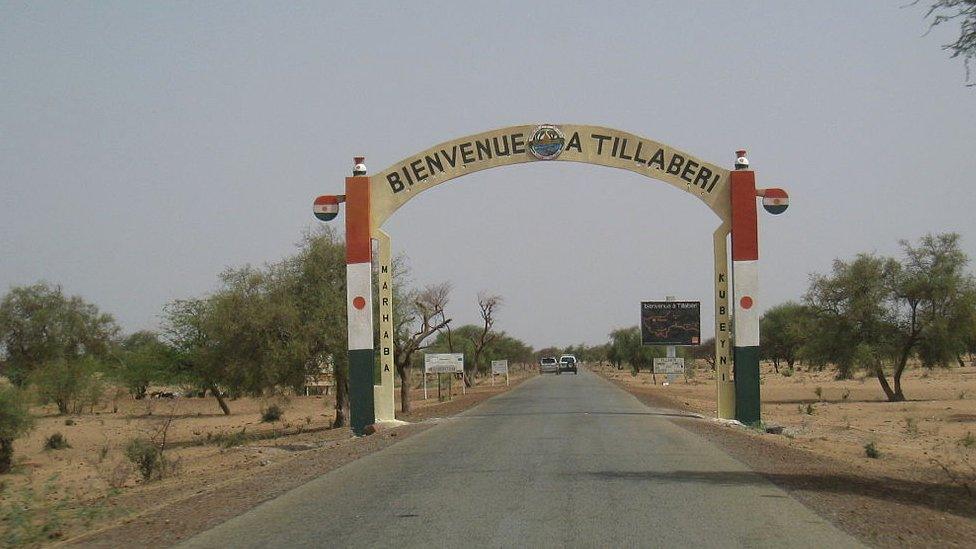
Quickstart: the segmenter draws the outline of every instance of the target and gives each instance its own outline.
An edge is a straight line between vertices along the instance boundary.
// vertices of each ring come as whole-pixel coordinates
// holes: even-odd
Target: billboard
[[[700,302],[694,301],[652,301],[650,302],[641,302],[640,326],[643,345],[656,345],[689,346],[701,344],[700,323]]]
[[[491,370],[493,374],[508,374],[508,360],[492,360],[491,363]]]
[[[446,353],[442,354],[424,354],[424,367],[425,373],[463,373],[464,362],[463,361],[464,357],[462,353]]]

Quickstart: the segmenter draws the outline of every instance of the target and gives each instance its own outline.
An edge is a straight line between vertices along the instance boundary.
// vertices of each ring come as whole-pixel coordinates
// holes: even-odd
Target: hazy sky
[[[728,167],[735,148],[747,148],[761,186],[784,186],[792,197],[785,216],[761,215],[761,308],[803,295],[810,273],[828,270],[832,259],[867,251],[897,254],[898,240],[938,231],[958,231],[967,252],[975,258],[976,89],[964,87],[964,67],[939,48],[958,33],[958,26],[925,34],[924,8],[897,1],[823,2],[503,2],[383,3],[0,2],[0,288],[48,279],[114,313],[126,330],[156,327],[165,302],[212,291],[224,267],[264,263],[291,254],[304,228],[314,225],[310,204],[315,195],[341,192],[354,155],[365,154],[371,173],[444,140],[508,125],[552,122],[610,126],[658,140]],[[701,202],[661,182],[614,169],[571,163],[534,163],[490,170],[451,181],[406,204],[387,224],[396,252],[408,254],[417,285],[449,279],[455,285],[449,312],[459,323],[476,320],[475,296],[482,288],[505,296],[497,327],[536,346],[602,342],[611,328],[636,324],[640,300],[672,296],[703,301],[703,328],[711,334],[711,235],[719,220]]]

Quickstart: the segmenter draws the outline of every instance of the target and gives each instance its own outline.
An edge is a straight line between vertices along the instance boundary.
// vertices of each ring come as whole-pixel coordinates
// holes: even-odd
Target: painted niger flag
[[[789,204],[789,199],[788,195],[784,190],[776,188],[766,189],[762,202],[764,209],[770,213],[775,214],[781,214],[786,210]]]

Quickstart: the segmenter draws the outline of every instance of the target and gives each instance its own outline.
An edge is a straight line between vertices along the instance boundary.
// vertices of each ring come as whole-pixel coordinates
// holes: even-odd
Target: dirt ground
[[[788,378],[764,363],[762,375],[763,422],[784,427],[780,436],[714,422],[677,419],[679,423],[726,448],[730,453],[796,495],[819,512],[874,546],[971,546],[976,536],[976,390],[976,367],[933,370],[912,369],[902,379],[907,402],[887,403],[875,377],[838,381],[828,372],[795,371]],[[692,411],[713,418],[715,414],[715,385],[710,371],[705,370],[664,387],[662,377],[642,372],[637,376],[605,366],[593,368],[650,404]],[[868,444],[880,452],[877,458],[867,457]]]
[[[334,401],[332,395],[267,399],[242,398],[230,401],[231,415],[222,415],[214,398],[124,399],[95,408],[92,414],[58,416],[53,409],[39,408],[35,430],[15,443],[15,470],[0,478],[0,546],[47,544],[75,538],[87,531],[106,532],[85,542],[109,546],[134,545],[133,536],[164,545],[225,520],[320,474],[426,428],[424,424],[408,426],[357,439],[346,429],[331,429]],[[423,400],[423,390],[413,390],[413,411],[400,419],[413,422],[454,414],[508,388],[500,380],[493,387],[487,379],[461,396],[459,382],[454,381],[454,400],[438,402],[436,383],[431,375],[428,400]],[[160,440],[165,430],[167,466],[163,478],[144,483],[135,466],[124,456],[124,445],[135,436]],[[273,423],[261,422],[261,410],[273,402],[285,408],[283,418]],[[58,450],[44,449],[45,441],[54,433],[62,433],[70,447]],[[233,491],[243,478],[253,483],[235,497],[213,496],[216,489]],[[513,387],[536,372],[513,371],[511,379]],[[191,500],[209,497],[225,502],[194,505]],[[139,525],[134,530],[114,539],[114,533],[128,525]],[[174,529],[181,516],[187,524]],[[275,480],[261,484],[260,478]]]

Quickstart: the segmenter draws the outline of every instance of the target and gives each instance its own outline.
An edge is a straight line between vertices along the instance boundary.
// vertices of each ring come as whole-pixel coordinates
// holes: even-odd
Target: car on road
[[[578,374],[578,362],[575,356],[566,354],[560,357],[559,364],[559,371],[561,372],[565,371],[566,372],[572,371],[574,374]]]
[[[559,363],[555,357],[544,357],[540,359],[539,368],[540,373],[559,373]]]

